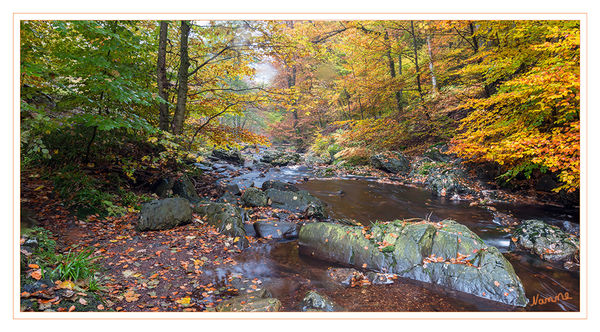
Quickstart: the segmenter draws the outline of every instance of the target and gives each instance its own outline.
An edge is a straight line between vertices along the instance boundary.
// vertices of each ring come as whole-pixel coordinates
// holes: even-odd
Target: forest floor
[[[139,233],[133,230],[139,214],[130,213],[118,218],[99,218],[92,216],[86,221],[79,221],[65,209],[61,200],[53,191],[52,182],[34,177],[22,183],[21,207],[33,211],[37,217],[38,225],[52,232],[57,245],[57,252],[63,253],[80,251],[86,248],[93,248],[92,257],[99,257],[97,262],[101,267],[100,282],[103,288],[93,296],[85,291],[85,285],[72,285],[59,281],[45,287],[38,283],[39,289],[21,294],[22,298],[27,298],[44,307],[60,311],[80,310],[141,311],[198,311],[211,310],[225,295],[236,295],[239,291],[225,280],[218,285],[212,283],[213,278],[203,275],[203,270],[213,270],[220,266],[237,264],[233,257],[240,252],[227,237],[194,215],[192,223],[169,230]],[[26,283],[41,279],[38,264],[30,264],[23,276]],[[65,295],[60,290],[65,288],[79,290],[74,296],[70,291]],[[95,307],[90,307],[90,303],[98,303]]]

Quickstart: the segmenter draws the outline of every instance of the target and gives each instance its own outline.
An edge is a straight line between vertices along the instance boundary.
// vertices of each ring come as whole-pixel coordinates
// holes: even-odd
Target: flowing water
[[[308,191],[326,203],[329,216],[335,219],[347,218],[356,220],[366,225],[373,221],[420,217],[434,221],[452,219],[464,224],[476,233],[489,245],[496,246],[512,264],[523,283],[530,303],[524,310],[533,311],[579,311],[580,272],[572,272],[528,254],[509,252],[510,236],[496,220],[494,214],[482,207],[470,206],[468,201],[455,201],[433,196],[429,191],[416,187],[381,183],[371,179],[349,178],[314,179],[296,185]],[[306,291],[315,290],[327,295],[348,311],[494,311],[523,310],[443,288],[433,285],[400,278],[391,285],[373,285],[366,287],[344,288],[330,280],[327,270],[332,264],[299,255],[297,241],[283,241],[254,246],[244,251],[238,258],[235,266],[213,272],[215,279],[221,279],[228,275],[239,274],[247,278],[259,278],[283,304],[283,310],[294,311],[299,310],[299,304]],[[504,204],[494,204],[498,211],[522,220],[535,218],[559,225],[579,225],[578,210],[566,210],[551,206]],[[307,176],[308,169],[296,166],[270,170],[266,173],[250,172],[232,180],[240,184],[260,186],[265,180],[272,178],[285,181],[295,182]],[[540,305],[531,305],[535,296],[540,298],[553,297],[567,291],[571,299]]]
[[[542,305],[528,306],[526,310],[545,311],[579,311],[579,288],[580,283],[579,272],[568,271],[559,266],[545,262],[532,255],[520,253],[509,253],[510,234],[502,231],[503,227],[494,222],[494,215],[483,207],[469,206],[469,201],[455,201],[433,196],[429,191],[419,188],[381,183],[360,179],[335,179],[333,180],[314,180],[298,185],[303,189],[307,190],[328,204],[328,210],[333,218],[352,218],[364,224],[377,220],[388,220],[417,217],[428,218],[433,221],[452,219],[464,224],[476,233],[489,245],[497,247],[509,260],[523,283],[530,303],[536,295],[540,298],[553,297],[560,293],[568,292],[573,299]],[[505,204],[495,204],[498,212],[509,214],[518,219],[523,220],[535,218],[554,224],[560,224],[565,221],[574,224],[579,224],[578,211],[559,208],[552,206]]]

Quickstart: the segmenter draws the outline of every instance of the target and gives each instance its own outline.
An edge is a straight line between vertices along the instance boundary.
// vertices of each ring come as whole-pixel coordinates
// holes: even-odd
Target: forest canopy
[[[293,144],[297,149],[329,154],[353,163],[362,163],[374,153],[387,150],[417,152],[436,144],[448,144],[450,151],[472,163],[492,162],[502,169],[503,181],[551,172],[560,182],[555,191],[576,191],[580,182],[580,21],[495,20],[455,21],[374,21],[22,21],[20,66],[21,84],[21,165],[45,164],[58,168],[73,162],[117,165],[130,178],[141,176],[146,169],[197,157],[193,152],[218,146],[265,145],[272,142]]]

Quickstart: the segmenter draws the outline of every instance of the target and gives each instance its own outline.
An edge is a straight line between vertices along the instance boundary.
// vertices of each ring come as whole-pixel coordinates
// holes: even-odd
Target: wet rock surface
[[[259,291],[248,293],[223,301],[217,305],[216,310],[218,312],[276,312],[281,310],[281,303],[278,299],[271,297],[271,293],[263,289]]]
[[[325,208],[322,202],[308,192],[303,190],[297,191],[284,191],[272,188],[265,191],[271,206],[294,212],[304,213],[307,218],[326,218]]]
[[[301,311],[305,312],[316,311],[323,312],[327,312],[342,311],[343,309],[334,303],[328,296],[322,295],[315,291],[309,291],[302,300],[301,305]]]
[[[353,287],[361,285],[380,284],[393,284],[393,281],[396,276],[392,274],[380,273],[371,271],[365,272],[352,268],[328,268],[327,274],[333,281],[344,286],[348,286]]]
[[[244,248],[248,246],[248,242],[246,238],[246,232],[244,226],[242,214],[239,208],[229,203],[202,203],[194,206],[194,212],[195,212],[202,217],[204,217],[209,224],[215,226],[220,233],[233,237],[237,240],[236,245],[240,248]]]
[[[461,170],[455,169],[433,168],[429,173],[425,182],[427,187],[439,196],[446,196],[451,197],[456,194],[460,195],[469,194],[474,194],[475,192],[466,185],[465,182],[466,175]]]
[[[142,231],[163,230],[168,229],[191,222],[192,216],[192,210],[188,200],[181,198],[165,198],[167,199],[157,200],[144,204],[140,212],[140,216],[135,230]]]
[[[295,186],[289,183],[283,182],[284,181],[272,180],[267,180],[261,186],[262,190],[275,189],[283,191],[294,191],[296,192],[300,190]]]
[[[262,190],[252,187],[250,187],[244,191],[241,197],[241,201],[243,206],[250,207],[263,207],[268,205],[268,199],[266,194]]]
[[[271,239],[293,239],[298,237],[298,229],[301,227],[297,224],[292,222],[274,221],[258,221],[253,224],[255,229],[256,233],[259,237]]]
[[[186,199],[194,203],[200,201],[200,198],[190,178],[186,175],[181,175],[183,176],[175,177],[165,178],[158,181],[155,185],[154,190],[157,195],[162,198],[174,196],[181,197]]]
[[[432,283],[487,299],[517,306],[525,306],[528,302],[521,282],[510,263],[504,258],[497,248],[488,246],[475,234],[466,227],[450,220],[445,220],[439,223],[398,221],[382,224],[376,224],[367,232],[363,232],[364,228],[346,226],[330,223],[314,223],[306,225],[300,230],[299,241],[301,253],[326,260],[370,270],[394,273],[407,278]]]
[[[370,160],[371,164],[374,168],[382,170],[387,172],[396,174],[399,173],[407,173],[410,169],[410,161],[402,154],[398,152],[389,152],[373,155]]]
[[[218,159],[232,163],[240,166],[244,165],[244,159],[241,154],[239,150],[231,149],[232,150],[220,149],[216,149],[212,151],[212,156]]]
[[[545,260],[552,262],[563,262],[576,260],[579,252],[579,240],[574,236],[564,232],[559,227],[548,224],[540,220],[526,220],[516,229],[513,235],[513,244],[516,248],[532,252]]]
[[[301,156],[297,153],[286,152],[280,151],[269,152],[264,154],[260,160],[261,162],[273,165],[274,166],[283,166],[294,165],[300,162]]]

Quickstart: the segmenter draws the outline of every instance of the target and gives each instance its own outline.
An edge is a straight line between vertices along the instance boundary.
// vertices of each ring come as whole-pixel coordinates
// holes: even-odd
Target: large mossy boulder
[[[398,152],[388,152],[372,155],[370,161],[372,166],[377,169],[383,170],[383,171],[396,174],[401,173],[407,173],[410,169],[410,161],[402,154]]]
[[[192,210],[188,200],[181,198],[165,198],[167,199],[155,200],[147,203],[142,206],[139,219],[135,229],[139,231],[162,230],[169,229],[183,224],[190,223],[192,218]]]
[[[246,238],[246,232],[244,226],[242,214],[240,208],[228,203],[207,203],[194,206],[194,211],[204,218],[211,225],[215,226],[220,233],[239,239],[235,244],[241,249],[248,247],[248,242]]]
[[[552,262],[563,262],[573,260],[577,255],[579,251],[580,245],[578,238],[565,232],[558,227],[551,225],[539,220],[527,220],[522,222],[520,226],[518,226],[513,234],[513,241],[512,245],[524,250],[529,251],[537,255],[543,259]]]
[[[435,284],[491,300],[517,306],[525,306],[528,302],[521,282],[512,266],[496,248],[485,244],[478,236],[463,225],[451,220],[445,220],[438,223],[424,221],[416,222],[398,221],[374,224],[370,229],[321,222],[304,225],[299,232],[299,241],[301,253],[325,260],[374,271],[397,274],[402,277]]]
[[[306,218],[313,218],[322,219],[327,217],[327,215],[323,203],[318,199],[306,191],[302,190],[296,191],[284,191],[272,188],[265,191],[266,195],[272,207],[283,209],[298,213],[304,213]]]
[[[212,156],[221,160],[234,164],[241,166],[244,164],[244,159],[242,156],[240,151],[235,149],[228,150],[224,149],[216,149],[212,151]]]
[[[257,188],[251,187],[244,191],[241,197],[241,201],[244,206],[249,207],[262,207],[267,206],[267,196],[264,192]]]

